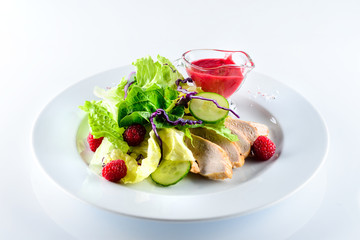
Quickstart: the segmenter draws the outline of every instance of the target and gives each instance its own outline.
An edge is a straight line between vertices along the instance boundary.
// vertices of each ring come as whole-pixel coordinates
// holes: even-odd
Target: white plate
[[[122,185],[109,182],[89,170],[84,159],[88,159],[91,155],[85,147],[84,137],[87,133],[86,124],[83,112],[77,108],[87,100],[95,99],[92,89],[96,86],[105,88],[116,85],[123,76],[127,76],[132,69],[130,65],[105,72],[86,79],[68,88],[52,100],[39,115],[33,130],[33,148],[39,163],[48,175],[64,190],[77,198],[99,207],[125,215],[143,218],[162,220],[174,220],[178,221],[214,219],[246,214],[271,205],[289,196],[305,184],[316,172],[324,162],[328,144],[327,130],[323,120],[311,104],[296,92],[283,84],[264,75],[252,72],[242,88],[233,98],[238,107],[242,119],[260,122],[268,125],[270,129],[270,136],[277,146],[276,158],[265,162],[257,162],[248,160],[242,168],[234,169],[233,179],[224,181],[213,181],[191,174],[176,185],[166,188],[157,186],[149,180],[135,185]],[[275,99],[265,100],[275,92]],[[77,149],[77,144],[80,149],[85,150],[80,155]]]

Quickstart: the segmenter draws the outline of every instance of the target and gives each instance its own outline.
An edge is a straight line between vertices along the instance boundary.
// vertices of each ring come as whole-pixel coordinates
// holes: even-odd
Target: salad
[[[138,59],[133,64],[137,70],[122,78],[118,85],[109,89],[94,88],[94,94],[102,100],[87,101],[79,108],[88,114],[88,121],[90,132],[87,140],[91,149],[95,152],[89,164],[89,168],[109,181],[118,182],[122,184],[132,184],[140,182],[149,177],[157,184],[164,186],[170,186],[180,181],[191,171],[200,173],[197,154],[197,144],[204,144],[204,140],[199,141],[199,137],[193,133],[201,129],[214,133],[217,137],[232,143],[239,142],[241,135],[235,130],[231,130],[228,115],[230,111],[228,101],[221,95],[210,92],[204,92],[194,85],[191,78],[184,78],[175,67],[167,58],[160,56],[154,61],[151,56]],[[232,113],[237,117],[237,113]]]

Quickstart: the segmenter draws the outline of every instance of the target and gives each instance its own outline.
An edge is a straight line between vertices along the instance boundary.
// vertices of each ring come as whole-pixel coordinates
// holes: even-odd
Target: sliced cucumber
[[[207,123],[216,123],[222,120],[227,116],[229,111],[221,109],[216,106],[216,104],[211,101],[198,99],[192,99],[189,105],[189,109],[191,113],[194,117]],[[195,96],[210,99],[216,100],[218,104],[222,107],[229,108],[229,104],[226,98],[219,94],[211,92],[203,92],[195,95]]]
[[[180,161],[162,160],[162,161],[158,167],[151,175],[152,180],[156,183],[163,186],[169,186],[177,183],[178,182],[187,175],[190,170],[191,166],[191,162],[189,161]]]

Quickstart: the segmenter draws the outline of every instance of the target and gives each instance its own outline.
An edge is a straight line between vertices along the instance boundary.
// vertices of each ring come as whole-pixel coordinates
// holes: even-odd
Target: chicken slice
[[[197,163],[199,168],[199,174],[214,180],[232,178],[232,165],[226,152],[218,145],[198,136],[192,134],[193,144],[191,144],[191,140],[189,138],[185,138],[185,143],[192,152]],[[196,167],[192,167],[193,170],[196,170]]]
[[[197,174],[200,173],[200,170],[198,165],[196,161],[192,161],[191,164],[190,172]]]
[[[238,147],[240,150],[240,154],[245,158],[249,156],[250,154],[251,148],[251,144],[247,137],[240,131],[234,127],[232,126],[228,126],[228,127],[231,131],[231,133],[237,136],[239,140],[236,142],[235,143]]]
[[[218,134],[214,131],[206,128],[192,128],[194,129],[190,129],[191,133],[195,135],[199,136],[216,144],[223,148],[228,155],[233,168],[240,167],[244,164],[245,161],[240,149],[237,143],[236,142],[232,142],[226,138]]]
[[[269,130],[267,126],[263,124],[252,122],[245,121],[238,119],[236,119],[229,117],[225,119],[225,126],[230,129],[235,130],[237,130],[244,134],[248,140],[249,140],[251,145],[252,145],[255,140],[257,139],[257,137],[262,135],[267,136],[269,132]]]

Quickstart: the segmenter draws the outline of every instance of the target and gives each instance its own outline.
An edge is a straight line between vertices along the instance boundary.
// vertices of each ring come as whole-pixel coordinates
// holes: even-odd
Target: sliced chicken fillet
[[[185,142],[187,146],[192,152],[197,163],[199,168],[199,174],[214,180],[232,178],[232,165],[226,152],[221,147],[216,144],[198,136],[192,134],[193,144],[191,144],[191,140],[189,138],[185,138]],[[196,167],[192,166],[192,170],[196,171]]]
[[[232,142],[226,138],[218,134],[214,131],[206,128],[192,128],[194,129],[190,129],[191,133],[195,135],[199,136],[216,144],[223,148],[228,155],[233,168],[237,167],[241,167],[244,163],[245,162],[244,157],[241,153],[241,149],[239,148],[239,144],[235,142]]]
[[[249,156],[251,151],[251,144],[247,137],[240,131],[232,126],[227,127],[231,130],[231,133],[237,136],[239,140],[236,142],[235,142],[240,150],[240,154],[245,158]]]
[[[259,136],[268,136],[269,132],[269,128],[265,125],[260,123],[252,122],[247,122],[251,125],[256,128]]]
[[[250,142],[251,146],[255,140],[256,140],[258,136],[262,135],[267,136],[269,132],[269,130],[267,126],[263,124],[245,121],[238,119],[236,119],[229,117],[225,119],[225,126],[230,129],[235,129],[243,133]]]
[[[198,174],[199,172],[200,174],[200,170],[198,165],[196,161],[192,161],[191,164],[190,172]]]

